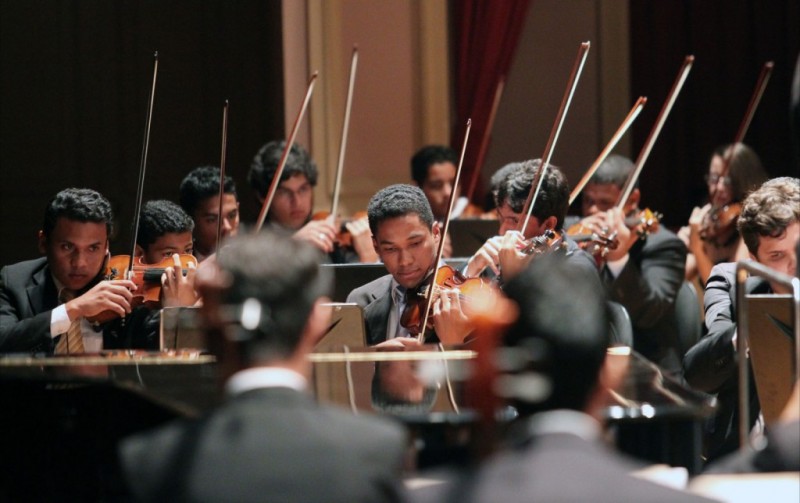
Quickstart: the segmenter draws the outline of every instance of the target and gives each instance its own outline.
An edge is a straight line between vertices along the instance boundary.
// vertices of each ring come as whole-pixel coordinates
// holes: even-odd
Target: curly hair
[[[406,184],[394,184],[379,191],[370,199],[367,209],[369,225],[373,235],[377,235],[378,226],[385,220],[410,214],[417,214],[421,221],[425,223],[428,228],[432,228],[434,219],[430,205],[422,190],[418,187]]]
[[[253,159],[248,175],[248,181],[251,186],[260,197],[265,197],[279,164],[282,153],[286,145],[286,141],[273,141],[262,146]],[[317,185],[318,169],[308,152],[296,142],[290,149],[280,182],[299,174],[305,175],[312,187]]]
[[[154,200],[146,202],[141,211],[137,236],[137,244],[145,249],[163,235],[170,233],[179,233],[192,232],[194,228],[194,221],[183,209],[172,201],[164,200]]]
[[[111,205],[107,199],[95,190],[83,188],[69,188],[61,191],[52,198],[45,210],[42,232],[47,237],[55,227],[58,218],[63,217],[68,219],[82,222],[105,223],[108,236],[112,235],[113,227],[113,213]]]
[[[800,220],[800,179],[791,177],[780,177],[766,181],[761,187],[754,191],[744,200],[737,224],[738,229],[750,253],[756,256],[759,246],[759,237],[777,237],[783,234],[788,226]]]

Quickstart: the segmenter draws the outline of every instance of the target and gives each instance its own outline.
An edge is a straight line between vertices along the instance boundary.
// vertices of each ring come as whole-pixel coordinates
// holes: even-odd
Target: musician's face
[[[622,189],[613,183],[606,184],[588,183],[584,188],[582,192],[582,216],[587,217],[600,212],[604,212],[609,210],[615,206],[621,195]],[[639,188],[632,191],[623,209],[623,213],[627,215],[638,205],[639,199]]]
[[[499,235],[504,235],[508,231],[519,230],[520,223],[525,219],[525,214],[514,212],[506,200],[496,209],[496,211],[500,224]],[[528,224],[525,231],[525,238],[528,239],[542,235],[547,228],[540,223],[538,218],[532,215],[529,220]]]
[[[786,228],[784,232],[777,237],[759,236],[759,246],[755,257],[750,256],[760,263],[765,265],[777,271],[790,276],[795,276],[797,271],[797,258],[796,254],[798,238],[800,238],[800,222],[795,222]],[[790,293],[790,290],[779,285],[771,284],[773,290],[779,293]]]
[[[723,206],[733,202],[733,194],[730,176],[721,176],[723,170],[724,162],[723,158],[714,154],[709,167],[709,173],[707,179],[709,193],[709,197],[713,205],[718,206]]]
[[[446,218],[449,208],[449,199],[453,191],[457,169],[453,163],[448,161],[434,164],[429,167],[427,176],[421,187],[431,206],[435,219],[440,220]]]
[[[49,267],[56,280],[62,284],[64,288],[75,291],[81,290],[86,286],[101,272],[108,249],[108,239],[106,223],[82,222],[62,217],[58,217],[54,228],[47,237],[40,230],[39,237],[39,248],[42,253],[46,254]]]
[[[401,286],[411,288],[418,286],[433,267],[440,236],[440,231],[438,223],[434,222],[432,230],[414,212],[385,220],[378,225],[377,232],[373,239],[373,245],[388,271]]]
[[[193,250],[193,244],[192,233],[187,231],[182,233],[167,233],[159,237],[151,244],[147,246],[145,250],[138,246],[137,249],[143,256],[142,262],[146,264],[156,264],[165,259],[172,257],[173,254],[192,254]]]
[[[218,220],[219,216],[219,196],[215,195],[205,199],[198,206],[193,217],[195,224],[194,235],[196,250],[205,255],[213,253],[216,248]],[[237,236],[239,224],[239,203],[234,195],[225,193],[223,198],[221,234],[223,238]]]
[[[310,218],[313,205],[313,188],[305,174],[296,174],[279,184],[270,207],[269,216],[270,221],[284,228],[292,230],[299,230]]]

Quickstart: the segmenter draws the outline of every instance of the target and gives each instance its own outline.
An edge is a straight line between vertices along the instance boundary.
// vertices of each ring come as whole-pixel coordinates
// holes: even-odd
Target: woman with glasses
[[[704,286],[713,265],[718,263],[736,261],[747,258],[748,254],[736,228],[739,204],[749,192],[760,186],[768,177],[758,156],[753,149],[742,143],[720,146],[713,152],[706,177],[710,202],[701,208],[695,207],[689,220],[689,225],[680,229],[679,236],[687,244],[688,252],[686,267],[686,279],[691,280],[697,277]]]

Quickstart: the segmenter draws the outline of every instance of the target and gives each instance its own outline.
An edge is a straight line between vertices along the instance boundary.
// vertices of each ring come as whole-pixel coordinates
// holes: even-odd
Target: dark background
[[[23,1],[1,0],[0,15],[0,265],[38,256],[35,233],[40,229],[45,205],[56,192],[67,187],[91,187],[109,198],[116,214],[117,236],[112,242],[112,253],[130,253],[131,227],[149,91],[152,82],[153,52],[159,50],[159,69],[143,200],[161,198],[177,200],[179,183],[188,171],[200,165],[219,165],[223,100],[230,99],[227,172],[238,180],[244,213],[256,213],[244,181],[252,156],[266,140],[283,137],[283,88],[280,2],[207,0],[49,0]]]

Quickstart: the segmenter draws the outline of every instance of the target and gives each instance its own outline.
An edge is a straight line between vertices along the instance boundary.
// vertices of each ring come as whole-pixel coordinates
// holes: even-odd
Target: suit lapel
[[[373,345],[386,340],[387,328],[389,315],[392,305],[390,290],[387,289],[382,296],[378,297],[364,309],[365,322],[367,326],[367,340],[368,345]]]
[[[47,310],[55,308],[58,304],[57,294],[55,285],[49,272],[49,268],[45,266],[34,273],[31,278],[31,285],[26,288],[29,302],[32,310],[32,314],[38,314]]]

